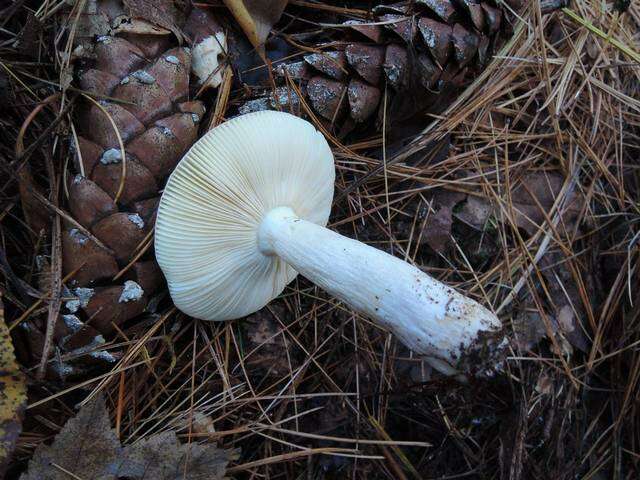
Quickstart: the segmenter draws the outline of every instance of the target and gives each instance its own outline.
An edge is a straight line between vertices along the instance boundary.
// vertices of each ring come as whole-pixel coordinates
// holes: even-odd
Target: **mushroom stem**
[[[462,359],[486,347],[485,337],[492,337],[502,324],[493,313],[473,300],[464,296],[413,266],[380,250],[340,235],[326,228],[298,218],[291,208],[279,207],[268,212],[260,226],[258,234],[258,247],[264,255],[277,255],[297,271],[323,289],[392,332],[415,353],[435,358],[455,367],[460,365]]]

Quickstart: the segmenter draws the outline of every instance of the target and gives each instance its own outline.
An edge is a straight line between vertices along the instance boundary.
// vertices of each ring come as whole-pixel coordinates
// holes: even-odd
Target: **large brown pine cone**
[[[490,56],[502,39],[506,38],[510,30],[511,12],[522,7],[525,0],[416,0],[377,6],[372,9],[373,18],[366,21],[350,20],[342,24],[348,27],[337,30],[328,29],[329,35],[320,34],[317,46],[320,52],[305,54],[302,60],[276,65],[275,74],[279,87],[272,91],[267,84],[263,85],[267,91],[250,100],[240,107],[240,113],[269,108],[290,108],[300,110],[300,101],[294,89],[287,85],[287,78],[296,83],[307,102],[322,121],[344,133],[365,122],[381,121],[383,95],[386,87],[389,96],[387,118],[393,120],[403,120],[421,112],[435,112],[445,107],[459,93],[459,88],[475,77],[485,67]],[[552,0],[540,3],[544,11],[560,7],[564,0]],[[331,43],[332,48],[324,49],[321,43]],[[341,21],[337,15],[332,20]]]
[[[57,358],[64,358],[64,354],[97,349],[116,328],[144,311],[150,297],[162,287],[163,279],[152,253],[152,231],[161,188],[182,155],[197,139],[199,124],[205,112],[203,103],[189,99],[197,87],[191,80],[192,62],[200,42],[220,41],[220,28],[208,13],[194,9],[181,27],[193,48],[179,45],[174,34],[152,35],[127,32],[99,36],[84,49],[76,67],[79,87],[95,95],[96,102],[86,100],[77,111],[75,125],[78,133],[71,141],[76,173],[68,182],[68,208],[76,224],[68,221],[62,234],[64,276],[74,273],[67,283],[69,291],[55,330]],[[100,0],[91,19],[101,18],[107,31],[123,19],[124,9],[118,1]],[[60,375],[78,372],[73,365],[63,362],[53,362]],[[96,350],[91,357],[99,361],[113,361],[113,355]],[[33,331],[34,351],[42,340],[42,333]],[[114,124],[126,151],[124,160]]]

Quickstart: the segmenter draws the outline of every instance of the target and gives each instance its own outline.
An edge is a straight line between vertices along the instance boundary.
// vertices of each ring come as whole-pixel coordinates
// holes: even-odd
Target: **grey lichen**
[[[145,225],[143,220],[140,216],[140,215],[136,213],[137,214],[130,214],[128,215],[128,219],[140,229],[143,229]]]
[[[129,280],[125,282],[124,287],[118,301],[120,303],[126,303],[130,301],[137,301],[141,299],[144,293],[142,287],[134,281]]]
[[[151,84],[155,83],[156,79],[152,75],[147,72],[143,70],[139,70],[134,72],[130,75],[133,77],[141,83],[146,84]]]
[[[72,332],[77,332],[82,328],[83,324],[76,315],[72,314],[63,314],[62,317],[65,324]],[[78,307],[80,303],[78,299]]]
[[[105,165],[111,164],[115,164],[119,163],[122,159],[122,151],[118,148],[110,148],[104,152],[100,159],[100,162]]]
[[[91,299],[95,292],[93,288],[88,288],[78,287],[74,291],[76,298],[68,301],[65,304],[65,306],[70,313],[75,313],[81,308],[86,307]]]
[[[69,234],[72,240],[80,245],[84,244],[88,241],[88,237],[83,234],[77,229],[74,228],[69,230]]]

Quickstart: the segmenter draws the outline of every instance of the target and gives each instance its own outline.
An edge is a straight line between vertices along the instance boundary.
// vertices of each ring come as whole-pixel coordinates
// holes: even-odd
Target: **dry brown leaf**
[[[524,176],[512,190],[510,199],[513,206],[513,219],[516,225],[532,235],[544,224],[546,217],[551,211],[555,201],[562,188],[564,181],[564,177],[557,173],[533,172]],[[463,208],[456,215],[459,219],[476,228],[483,229],[490,215],[494,214],[497,218],[501,218],[499,207],[493,205],[487,200],[483,198],[470,196]],[[581,204],[576,195],[570,195],[566,202],[567,208],[563,211],[562,220],[565,226],[569,227],[574,224],[579,215]]]
[[[0,69],[0,105],[1,103],[0,111],[13,100],[13,95],[11,82],[8,75],[4,69]]]
[[[174,33],[180,43],[184,41],[184,36],[180,27],[184,22],[184,12],[177,7],[178,2],[170,0],[122,0],[130,17],[144,20],[151,23],[168,30]]]
[[[231,12],[252,44],[258,51],[259,53],[264,54],[264,44],[272,28],[280,18],[289,0],[223,0],[226,6]]]
[[[115,477],[122,450],[114,430],[110,428],[110,421],[103,397],[99,397],[82,408],[76,416],[68,421],[55,439],[53,444],[49,446],[43,444],[38,447],[30,463],[28,472],[20,476],[21,480],[67,480],[71,477],[65,470],[80,478],[109,479]]]
[[[174,480],[178,471],[180,478],[186,480],[221,480],[224,476],[227,464],[236,454],[232,451],[219,449],[213,444],[181,444],[173,431],[154,435],[129,446],[122,447],[110,422],[104,399],[100,395],[83,407],[73,419],[69,420],[55,439],[51,446],[39,445],[30,463],[28,472],[20,476],[21,480],[67,480],[71,478],[114,480],[122,477],[133,480],[141,479]]]
[[[110,30],[110,26],[109,17],[106,12],[99,10],[97,0],[87,0],[84,9],[74,24],[75,25],[74,46],[82,46],[85,51],[90,50],[94,38],[109,34]]]
[[[588,351],[589,341],[585,334],[584,329],[588,318],[585,306],[578,287],[567,264],[569,260],[565,255],[559,252],[549,252],[541,260],[539,265],[547,285],[549,308],[557,325],[558,331],[573,347],[583,351]],[[595,303],[597,295],[591,278],[587,271],[582,276],[588,299]]]
[[[214,480],[223,479],[230,456],[229,452],[208,444],[180,444],[174,432],[168,431],[140,441],[126,449],[124,455],[125,460],[118,472],[118,476],[134,479],[144,479],[171,480],[176,479],[176,472],[180,472],[179,478],[187,480]],[[186,474],[182,474],[185,470],[185,462],[187,462]]]
[[[425,243],[438,253],[444,252],[451,239],[451,230],[453,222],[452,216],[454,207],[466,198],[466,195],[458,192],[449,191],[442,189],[436,189],[432,197],[432,208],[436,211],[429,214],[423,229],[421,239],[421,243]]]
[[[245,362],[260,372],[275,376],[287,374],[291,369],[296,367],[298,363],[297,349],[286,342],[283,330],[277,319],[282,320],[286,318],[286,311],[280,304],[272,304],[245,318],[246,333],[249,345],[249,353],[245,358]]]
[[[191,59],[191,65],[192,73],[198,78],[201,89],[216,88],[222,83],[222,69],[220,63],[221,58],[227,54],[227,41],[226,34],[211,13],[203,9],[193,10],[184,27],[184,31],[191,41],[192,54]]]
[[[451,235],[452,217],[452,209],[448,206],[443,206],[434,214],[430,216],[423,231],[423,241],[429,245],[435,252],[443,253],[449,241]]]
[[[564,353],[570,352],[573,348],[586,352],[590,342],[584,331],[587,320],[587,312],[577,284],[574,279],[567,264],[569,260],[561,252],[549,251],[540,261],[538,265],[540,269],[546,285],[546,289],[539,288],[539,295],[545,303],[545,316],[551,327],[552,331],[562,348]],[[513,321],[517,344],[524,350],[530,349],[541,340],[548,336],[545,321],[531,295],[527,293],[524,297],[524,305]],[[597,295],[592,279],[588,276],[582,275],[587,296],[591,302],[595,303]]]
[[[22,427],[22,417],[26,403],[26,387],[24,377],[20,371],[15,359],[13,346],[9,332],[5,323],[2,302],[0,297],[0,478],[4,474]]]
[[[33,13],[29,12],[24,26],[18,38],[18,49],[21,54],[34,58],[37,58],[40,50],[38,45],[42,31],[42,25]]]
[[[124,14],[115,18],[112,22],[111,34],[114,35],[118,33],[128,33],[142,35],[167,35],[171,33],[171,31],[147,21],[139,18],[133,18]]]

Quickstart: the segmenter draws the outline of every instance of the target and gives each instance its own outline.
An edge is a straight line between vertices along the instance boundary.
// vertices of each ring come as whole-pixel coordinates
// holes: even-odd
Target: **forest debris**
[[[0,271],[5,277],[9,284],[11,284],[23,301],[28,301],[29,297],[39,298],[43,295],[18,276],[13,270],[7,258],[5,250],[0,246]]]
[[[561,174],[536,171],[525,174],[511,192],[509,197],[513,207],[513,220],[516,226],[526,231],[529,235],[533,235],[536,231],[542,227],[563,187],[565,179]],[[457,218],[478,229],[483,229],[492,214],[499,219],[504,217],[500,213],[500,208],[491,204],[489,200],[479,197],[470,197],[460,212],[456,213]],[[567,227],[573,226],[578,218],[582,204],[572,192],[566,199],[565,203],[567,207],[562,213],[563,224]],[[510,212],[510,207],[505,205],[505,211]]]
[[[109,35],[111,28],[108,12],[99,9],[98,0],[86,0],[84,9],[75,24],[74,46],[76,47],[74,54],[79,57],[90,56],[93,49],[93,43],[94,39],[102,36]]]
[[[200,411],[195,411],[192,418],[191,427],[193,432],[197,434],[208,436],[212,436],[216,433],[216,429],[212,417]]]
[[[103,397],[99,397],[97,400],[83,407],[75,417],[68,421],[56,438],[51,446],[42,444],[37,448],[33,457],[29,464],[28,472],[20,476],[21,480],[67,480],[74,477],[65,472],[70,472],[78,478],[113,478],[114,466],[116,471],[120,461],[121,447],[114,430],[110,428],[110,421]]]
[[[203,88],[216,88],[222,83],[222,71],[219,60],[222,56],[227,54],[227,41],[226,36],[222,28],[216,21],[212,14],[204,10],[196,9],[190,15],[184,28],[186,34],[190,36],[192,43],[192,58],[191,69],[193,73],[198,79]]]
[[[373,85],[378,85],[382,78],[382,65],[384,62],[386,49],[384,47],[364,45],[362,44],[354,43],[348,45],[345,50],[346,59],[351,67],[366,81]]]
[[[223,479],[227,464],[236,456],[234,451],[219,449],[216,445],[180,444],[174,432],[170,431],[153,435],[134,444],[123,447],[110,423],[109,415],[103,397],[99,396],[81,408],[76,416],[67,422],[50,447],[41,443],[30,462],[28,472],[21,476],[20,480],[66,480],[73,478],[109,480],[124,477],[134,480],[143,479],[169,480],[176,478],[176,472],[180,472],[179,477],[186,480],[214,480]]]
[[[494,211],[490,203],[485,199],[475,196],[469,196],[467,200],[460,211],[454,215],[465,223],[479,230],[482,230],[490,216]]]
[[[453,208],[467,197],[465,194],[444,189],[436,189],[430,199],[432,210],[427,216],[427,209],[421,216],[426,216],[426,221],[420,237],[420,242],[425,243],[435,251],[439,253],[443,253],[451,238],[451,230],[453,222]]]
[[[558,251],[553,251],[546,254],[541,260],[539,265],[546,283],[549,296],[547,300],[550,305],[550,309],[557,324],[558,330],[572,346],[584,352],[588,351],[589,341],[584,332],[583,322],[587,322],[588,317],[587,310],[592,305],[584,305],[579,286],[574,279],[568,264],[571,260]],[[597,295],[590,273],[584,272],[581,279],[587,294],[586,298],[595,304],[597,300]]]
[[[289,0],[274,0],[270,1],[258,0],[223,0],[225,4],[239,24],[251,43],[263,57],[264,55],[264,44],[272,28],[280,18]]]
[[[334,120],[342,109],[345,104],[343,100],[346,86],[343,83],[319,76],[315,76],[309,82],[307,88],[309,98],[314,108],[321,116],[330,121]]]
[[[435,251],[439,253],[443,253],[451,237],[452,215],[452,208],[448,205],[444,205],[434,214],[430,215],[423,230],[422,240],[430,246]]]
[[[519,348],[525,351],[532,349],[542,339],[546,337],[546,328],[541,314],[534,307],[522,309],[514,318],[512,322],[515,335],[515,341]]]
[[[250,345],[249,353],[245,359],[247,364],[267,375],[279,376],[286,375],[297,366],[296,350],[286,343],[282,326],[278,323],[277,319],[284,319],[286,314],[285,310],[281,305],[273,304],[262,309],[246,318],[247,335]]]
[[[17,171],[18,183],[23,213],[26,221],[34,235],[38,235],[42,230],[47,231],[51,222],[48,209],[42,209],[42,204],[37,198],[36,193],[40,193],[39,188],[36,184],[32,175],[30,165],[26,162],[22,168]]]
[[[4,69],[0,69],[0,112],[4,109],[6,105],[10,104],[11,101],[13,101],[13,94],[11,82],[9,77]]]
[[[348,87],[347,95],[352,117],[357,122],[363,122],[374,114],[380,102],[381,94],[380,89],[367,83],[357,79],[352,79]]]
[[[33,58],[37,58],[40,50],[38,46],[40,35],[42,31],[42,25],[35,15],[33,13],[29,12],[24,26],[19,36],[18,43],[18,51],[23,55]]]
[[[178,2],[174,2],[170,0],[122,0],[131,17],[141,19],[157,25],[174,33],[180,43],[182,43],[184,36],[179,26],[184,23],[183,13],[177,8]]]
[[[171,31],[139,18],[133,18],[124,14],[115,18],[112,22],[111,34],[124,33],[146,35],[167,35],[171,33]]]
[[[4,474],[19,435],[22,429],[22,418],[26,403],[26,390],[25,379],[16,362],[14,354],[14,349],[8,329],[5,323],[3,306],[0,292],[0,478]]]
[[[545,302],[545,312],[543,317],[533,299],[530,293],[524,297],[525,304],[521,312],[512,320],[517,343],[524,351],[533,348],[539,341],[548,336],[545,320],[549,322],[553,333],[557,338],[563,350],[559,355],[570,353],[573,348],[586,352],[589,346],[589,340],[585,334],[583,322],[587,320],[587,311],[583,301],[578,287],[567,264],[569,260],[560,252],[550,251],[539,261],[539,266],[546,285],[546,289],[539,288],[538,294]],[[591,279],[583,276],[582,280],[587,291],[587,297],[595,304],[597,295]]]
[[[118,471],[118,476],[134,479],[144,479],[171,480],[176,479],[176,472],[180,472],[178,477],[185,480],[223,480],[227,465],[235,456],[232,451],[222,450],[211,444],[180,444],[174,432],[170,431],[154,435],[125,448],[123,456],[124,460]]]

